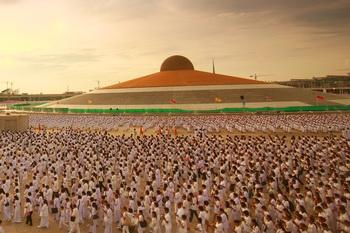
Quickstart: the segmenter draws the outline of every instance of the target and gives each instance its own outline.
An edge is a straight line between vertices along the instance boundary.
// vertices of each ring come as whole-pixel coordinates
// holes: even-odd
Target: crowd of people
[[[43,126],[51,128],[71,127],[83,129],[116,130],[127,130],[131,127],[142,126],[145,131],[148,129],[162,127],[162,128],[175,127],[183,128],[189,131],[200,129],[204,129],[210,132],[220,132],[224,130],[230,132],[236,131],[247,132],[274,132],[278,131],[289,132],[293,131],[310,132],[328,132],[345,130],[350,128],[350,114],[346,113],[339,113],[317,114],[303,113],[301,114],[269,114],[265,115],[249,114],[218,115],[160,116],[133,116],[127,115],[123,116],[101,115],[86,115],[52,114],[34,114],[30,115],[30,125],[34,127]]]
[[[0,132],[0,208],[3,224],[18,224],[24,221],[29,227],[50,228],[57,227],[64,232],[82,232],[81,227],[92,233],[102,232],[145,233],[234,233],[284,232],[299,233],[350,232],[350,142],[338,133],[323,137],[300,135],[279,136],[268,134],[250,136],[246,135],[211,134],[212,127],[230,127],[237,124],[251,125],[253,120],[260,119],[257,124],[264,125],[270,129],[283,126],[294,128],[303,121],[306,129],[321,127],[334,130],[342,130],[349,126],[349,114],[267,116],[228,116],[184,117],[151,117],[65,116],[61,118],[54,115],[31,115],[31,126],[40,125],[39,129],[31,129],[24,132]],[[187,126],[195,131],[189,135],[179,135],[163,134],[145,135],[134,132],[131,136],[110,134],[106,129],[127,124],[148,127],[162,127],[168,124]],[[94,121],[96,126],[105,126],[96,131],[84,130],[80,126],[91,127]],[[329,127],[321,125],[336,119]],[[32,216],[40,217],[40,221],[34,222]],[[53,130],[47,127],[64,127]]]

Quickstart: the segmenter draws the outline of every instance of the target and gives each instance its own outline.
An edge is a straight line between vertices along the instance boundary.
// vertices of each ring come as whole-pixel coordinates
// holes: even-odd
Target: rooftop
[[[264,84],[265,82],[244,78],[218,74],[194,70],[194,67],[191,61],[185,57],[177,55],[168,58],[162,63],[161,67],[160,72],[127,81],[102,88],[105,89],[134,88],[151,87],[162,87],[185,86],[192,86],[215,85],[229,85],[252,84]]]

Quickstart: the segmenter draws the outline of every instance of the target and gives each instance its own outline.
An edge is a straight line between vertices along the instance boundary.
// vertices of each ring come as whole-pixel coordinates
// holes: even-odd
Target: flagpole
[[[214,57],[212,60],[212,64],[213,74],[215,74],[215,66]]]

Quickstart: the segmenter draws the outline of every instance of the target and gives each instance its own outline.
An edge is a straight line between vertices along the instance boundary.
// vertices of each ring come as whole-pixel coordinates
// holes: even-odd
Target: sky
[[[159,71],[162,61],[169,56],[177,54],[186,56],[193,62],[195,69],[210,72],[212,68],[212,59],[214,59],[217,73],[235,76],[248,77],[256,73],[259,80],[267,81],[288,80],[292,78],[308,78],[330,74],[345,74],[350,72],[350,0],[153,0],[0,0],[0,90],[6,89],[8,83],[13,83],[13,88],[26,93],[61,93],[67,91],[86,91],[96,88],[99,82],[101,87],[135,78]]]

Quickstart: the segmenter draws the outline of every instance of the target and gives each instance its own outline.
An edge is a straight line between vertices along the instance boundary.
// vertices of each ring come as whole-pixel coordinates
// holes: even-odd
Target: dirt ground
[[[8,223],[4,223],[2,224],[5,231],[5,233],[38,233],[42,232],[59,233],[68,232],[67,228],[63,229],[59,229],[58,226],[57,222],[55,222],[51,217],[50,220],[50,224],[48,229],[40,229],[36,227],[39,225],[40,220],[38,216],[38,214],[34,214],[33,222],[33,226],[29,226],[25,224],[25,222],[19,223],[21,224]],[[88,233],[89,231],[87,224],[83,224],[81,227],[81,233]],[[99,224],[98,231],[98,233],[103,233],[103,228],[102,224]],[[117,233],[121,232],[116,227],[113,229],[113,233]]]

